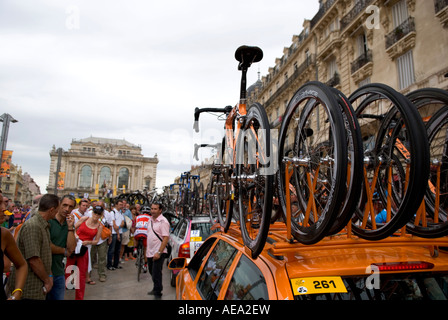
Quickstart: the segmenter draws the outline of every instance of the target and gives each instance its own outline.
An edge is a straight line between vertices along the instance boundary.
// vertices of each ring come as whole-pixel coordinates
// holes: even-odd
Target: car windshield
[[[214,231],[211,230],[211,226],[212,226],[210,222],[197,222],[193,221],[191,225],[191,232],[197,237],[201,237],[203,241],[209,237]]]
[[[448,300],[448,273],[439,274],[415,273],[395,274],[384,274],[380,275],[377,283],[370,281],[367,276],[357,277],[343,277],[342,279],[347,291],[346,293],[303,294],[294,296],[296,300]]]

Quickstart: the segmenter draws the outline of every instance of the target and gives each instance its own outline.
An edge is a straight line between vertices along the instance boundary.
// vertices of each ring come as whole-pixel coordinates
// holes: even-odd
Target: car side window
[[[178,222],[172,234],[177,237],[181,228],[182,222],[181,220],[179,224]]]
[[[243,254],[236,268],[225,295],[225,300],[268,300],[269,298],[266,281],[260,269],[248,258]]]
[[[181,224],[180,229],[178,235],[178,236],[180,239],[184,239],[185,237],[186,232],[188,223],[185,219],[183,222],[182,220],[182,226]]]
[[[216,300],[224,280],[236,254],[237,250],[225,241],[220,240],[214,248],[207,261],[205,264],[197,283],[197,288],[199,292],[204,300]]]
[[[194,280],[205,258],[216,240],[216,238],[210,238],[201,245],[197,252],[196,252],[188,265],[188,269],[191,277]]]

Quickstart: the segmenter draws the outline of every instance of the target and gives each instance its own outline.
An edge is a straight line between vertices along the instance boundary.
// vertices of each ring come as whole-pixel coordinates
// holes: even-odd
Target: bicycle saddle
[[[242,46],[241,46],[236,50],[235,55],[236,60],[240,62],[241,63],[237,66],[239,70],[246,69],[250,67],[252,63],[258,62],[262,60],[263,56],[263,52],[259,47],[253,46],[248,46],[244,45]]]

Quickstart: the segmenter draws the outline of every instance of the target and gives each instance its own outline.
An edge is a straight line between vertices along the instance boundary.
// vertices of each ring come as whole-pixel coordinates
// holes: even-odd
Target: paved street
[[[147,295],[148,291],[152,290],[153,283],[149,273],[142,273],[140,282],[137,281],[137,270],[135,266],[135,260],[130,260],[120,264],[124,268],[111,271],[107,270],[107,282],[99,282],[98,279],[97,269],[94,268],[92,272],[92,279],[97,283],[93,285],[86,284],[85,296],[84,300],[153,300],[153,296]],[[163,284],[164,288],[163,293],[162,300],[171,300],[175,299],[175,288],[171,287],[169,283],[169,272],[165,262],[163,273]],[[65,300],[75,300],[75,290],[66,290]]]

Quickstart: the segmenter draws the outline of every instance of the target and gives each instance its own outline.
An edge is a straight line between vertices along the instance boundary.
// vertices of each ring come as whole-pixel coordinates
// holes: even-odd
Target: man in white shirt
[[[86,199],[82,199],[79,201],[78,208],[73,210],[72,213],[74,217],[75,221],[74,222],[76,227],[76,224],[80,218],[82,218],[86,213],[89,206],[89,201]]]
[[[115,208],[110,212],[114,215],[114,220],[112,226],[112,239],[109,246],[107,258],[107,270],[114,270],[118,268],[120,269],[122,268],[119,264],[119,258],[121,243],[121,238],[122,228],[124,225],[124,218],[122,213],[123,205],[123,200],[118,200],[115,205]]]

